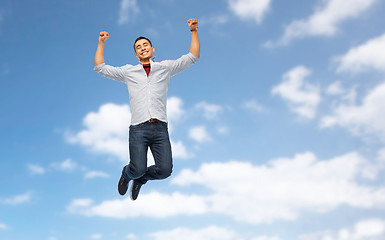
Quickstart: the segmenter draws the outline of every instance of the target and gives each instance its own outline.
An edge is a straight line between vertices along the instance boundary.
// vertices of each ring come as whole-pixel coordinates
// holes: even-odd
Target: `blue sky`
[[[385,238],[385,178],[385,26],[383,22],[385,2],[378,0],[326,0],[304,1],[245,0],[181,1],[172,0],[64,1],[17,1],[5,0],[0,2],[0,111],[1,152],[0,171],[0,239],[25,240],[103,239],[154,240],[377,240]],[[176,58],[189,51],[190,35],[187,23],[188,18],[198,18],[202,57],[196,64],[172,79],[168,95],[168,114],[174,161],[173,175],[167,180],[150,182],[143,187],[138,199],[134,202],[117,194],[117,183],[122,168],[128,161],[127,129],[130,123],[129,100],[125,85],[100,76],[93,71],[93,62],[99,31],[107,30],[110,34],[105,51],[106,63],[116,66],[138,63],[132,47],[134,38],[143,35],[152,39],[157,61]],[[149,164],[154,160],[149,153]]]

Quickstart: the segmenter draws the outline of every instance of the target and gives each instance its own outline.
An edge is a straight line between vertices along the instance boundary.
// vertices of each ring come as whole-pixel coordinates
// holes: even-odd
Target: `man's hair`
[[[135,51],[136,51],[135,46],[135,45],[138,41],[143,39],[147,40],[150,44],[152,47],[152,45],[151,41],[147,38],[143,36],[139,36],[141,37],[138,37],[135,41],[133,46]]]

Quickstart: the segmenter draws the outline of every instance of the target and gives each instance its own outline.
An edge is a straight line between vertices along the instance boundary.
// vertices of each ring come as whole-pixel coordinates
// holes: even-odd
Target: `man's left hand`
[[[191,31],[197,31],[198,27],[198,20],[196,19],[189,19],[187,22],[189,26]]]

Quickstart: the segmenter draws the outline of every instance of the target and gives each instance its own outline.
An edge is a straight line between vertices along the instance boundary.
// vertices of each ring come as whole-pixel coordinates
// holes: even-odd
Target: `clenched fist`
[[[189,26],[191,31],[196,31],[198,27],[198,20],[196,19],[190,19],[187,21],[188,25]]]
[[[99,42],[103,42],[104,43],[109,37],[109,33],[105,31],[101,31],[103,32],[100,32],[99,38]]]

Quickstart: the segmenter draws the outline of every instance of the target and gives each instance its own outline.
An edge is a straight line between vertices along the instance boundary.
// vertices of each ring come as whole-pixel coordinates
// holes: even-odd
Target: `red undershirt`
[[[146,73],[148,77],[151,69],[151,68],[150,64],[143,64],[144,69],[146,72]]]

